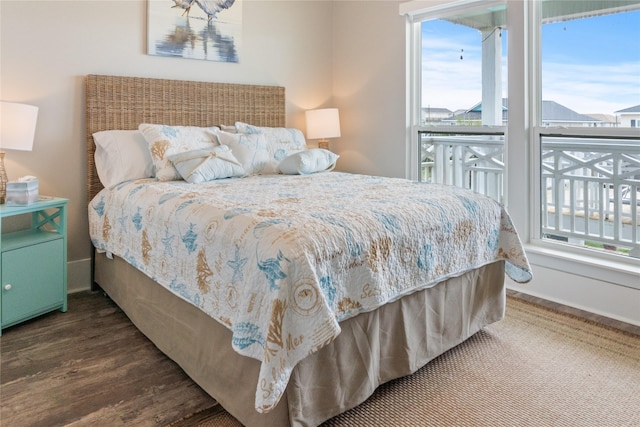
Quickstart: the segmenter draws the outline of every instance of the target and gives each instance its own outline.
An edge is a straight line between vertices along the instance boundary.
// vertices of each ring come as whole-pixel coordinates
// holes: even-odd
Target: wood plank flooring
[[[148,340],[135,327],[115,304],[101,292],[87,292],[69,295],[69,309],[67,313],[54,312],[4,330],[0,342],[0,425],[13,427],[34,426],[165,426],[199,411],[209,414],[221,409],[216,402],[186,376],[176,364],[167,358]],[[510,296],[527,300],[563,312],[640,336],[640,327],[609,319],[525,295],[509,291]]]
[[[38,426],[92,425],[109,426],[164,426],[195,412],[218,405],[215,401],[187,377],[177,364],[167,358],[131,323],[123,312],[101,292],[83,292],[69,295],[68,313],[54,312],[4,330],[0,342],[0,425],[13,427],[32,426],[35,413]],[[28,423],[22,415],[29,411]]]

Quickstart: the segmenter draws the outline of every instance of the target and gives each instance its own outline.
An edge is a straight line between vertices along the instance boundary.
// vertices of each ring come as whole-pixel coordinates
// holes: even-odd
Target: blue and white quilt
[[[523,247],[506,211],[494,200],[459,188],[392,178],[328,172],[310,175],[271,175],[224,179],[194,185],[183,181],[159,182],[150,179],[126,182],[101,192],[89,203],[90,235],[96,248],[122,257],[163,286],[212,316],[233,332],[233,348],[240,354],[262,361],[255,403],[257,411],[268,412],[279,402],[294,367],[301,360],[331,342],[340,332],[339,322],[446,279],[502,259],[508,275],[517,282],[527,282],[533,277]]]

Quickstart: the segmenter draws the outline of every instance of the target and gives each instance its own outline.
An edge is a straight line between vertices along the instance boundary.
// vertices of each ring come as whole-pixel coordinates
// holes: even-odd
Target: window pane
[[[541,141],[542,233],[543,237],[615,252],[619,254],[640,257],[640,146],[637,140],[605,138],[578,138],[554,136],[542,136]]]
[[[505,13],[506,7],[502,5],[481,10],[422,22],[421,27],[422,44],[421,101],[421,125],[463,125],[468,126],[495,125],[502,126],[506,120],[506,46]]]
[[[541,170],[541,237],[640,258],[640,139],[628,133],[628,128],[635,128],[640,118],[640,11],[640,1],[619,0],[579,1],[543,0],[541,4],[541,71],[541,117],[539,121]],[[573,128],[571,137],[562,128]],[[603,128],[596,133],[588,128]],[[557,128],[546,133],[545,127]]]
[[[502,203],[504,198],[503,178],[504,172],[504,136],[500,134],[477,133],[419,132],[420,150],[420,169],[419,181],[454,185],[486,195]]]
[[[542,2],[542,107],[541,126],[588,127],[636,127],[640,114],[640,6],[638,1],[585,1],[547,0]]]

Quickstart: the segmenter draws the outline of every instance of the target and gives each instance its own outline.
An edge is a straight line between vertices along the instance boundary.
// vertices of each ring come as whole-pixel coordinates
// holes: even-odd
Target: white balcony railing
[[[421,168],[420,181],[448,184],[471,189],[479,193],[485,194],[502,203],[504,190],[503,184],[504,164],[503,160],[504,146],[504,137],[500,135],[437,135],[421,133]]]
[[[640,179],[640,143],[636,140],[619,140],[596,138],[567,138],[543,136],[541,142],[542,178],[542,234],[554,238],[561,237],[571,241],[600,243],[604,248],[624,251],[635,257],[640,257],[640,207],[639,203]]]
[[[640,258],[640,140],[634,140],[594,138],[572,138],[552,136],[543,136],[541,142],[541,226],[540,233],[542,237],[611,250],[624,255]],[[502,135],[466,135],[420,132],[421,152],[420,181],[450,184],[471,189],[503,203],[504,139]]]

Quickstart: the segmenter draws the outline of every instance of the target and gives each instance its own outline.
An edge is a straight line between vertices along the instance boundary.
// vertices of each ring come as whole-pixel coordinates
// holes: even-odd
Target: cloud
[[[618,40],[621,34],[637,34],[637,29],[632,30],[622,26],[619,32],[608,27],[606,35],[593,30],[602,27],[598,19],[590,23],[589,32],[581,37],[578,46],[572,46],[569,50],[563,45],[555,49],[546,49],[541,77],[543,99],[555,101],[581,114],[596,113],[611,114],[615,111],[640,104],[640,63],[636,41],[630,42],[628,37]],[[477,30],[440,20],[424,21],[422,29],[422,106],[440,107],[452,110],[469,108],[481,100],[482,86],[482,64],[481,35]],[[609,43],[616,48],[610,51],[594,52],[590,47],[595,43],[590,37],[600,41],[605,37],[615,37]],[[503,55],[502,78],[503,96],[508,96],[506,86],[508,79],[505,54]]]
[[[447,108],[453,111],[470,108],[482,100],[482,62],[481,33],[476,30],[457,25],[441,22],[439,26],[434,22],[431,30],[423,27],[422,40],[422,107]]]
[[[547,61],[543,63],[542,78],[542,93],[543,99],[557,102],[579,113],[585,114],[592,113],[612,114],[616,111],[640,104],[640,78],[638,74],[640,63],[632,62],[609,64],[595,64],[552,62]],[[469,108],[481,100],[482,65],[479,49],[465,48],[462,61],[449,47],[445,50],[423,49],[422,78],[422,106],[448,108],[452,110]],[[503,65],[503,92],[507,97],[506,84],[508,78],[506,69]],[[444,42],[436,45],[449,46],[450,42]]]
[[[615,111],[640,104],[640,78],[638,74],[640,63],[596,64],[573,64],[550,62],[543,63],[542,77],[543,99],[555,101],[580,113],[596,113],[611,114]]]

